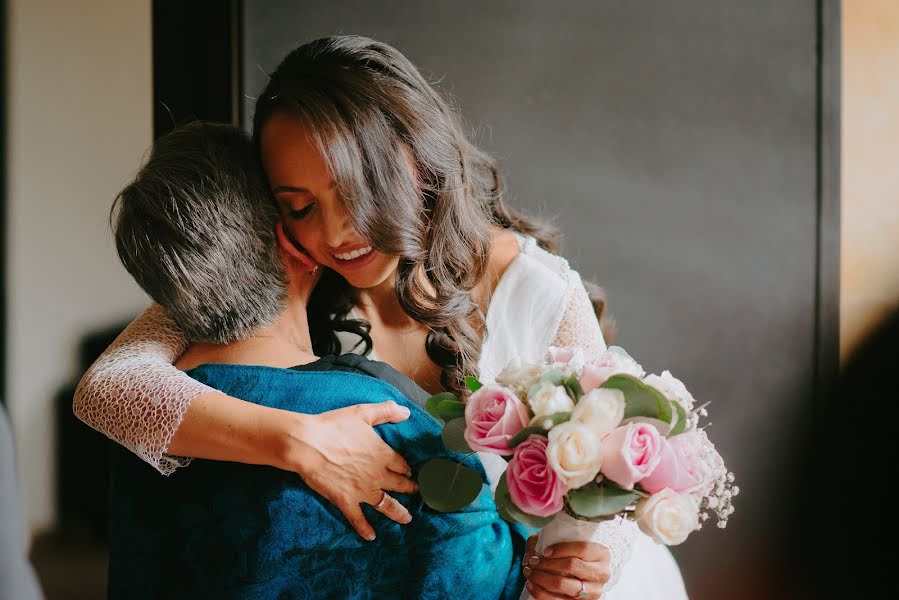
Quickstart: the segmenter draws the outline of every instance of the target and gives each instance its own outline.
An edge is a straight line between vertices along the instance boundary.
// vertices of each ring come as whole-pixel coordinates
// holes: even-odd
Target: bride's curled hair
[[[391,46],[360,36],[337,36],[315,40],[294,50],[277,67],[257,101],[254,119],[254,134],[258,143],[263,126],[274,114],[287,114],[299,119],[309,131],[329,167],[357,231],[384,254],[400,257],[395,284],[400,305],[412,318],[430,327],[426,345],[428,355],[442,370],[441,382],[447,390],[460,391],[466,375],[476,375],[485,328],[485,316],[470,293],[485,275],[495,225],[534,236],[548,250],[556,249],[556,231],[511,209],[503,202],[502,183],[494,160],[467,140],[457,115],[407,58]],[[339,344],[335,331],[350,330],[367,337],[365,329],[347,316],[357,299],[354,290],[332,271],[325,276],[310,300],[310,325],[317,354],[337,353]]]

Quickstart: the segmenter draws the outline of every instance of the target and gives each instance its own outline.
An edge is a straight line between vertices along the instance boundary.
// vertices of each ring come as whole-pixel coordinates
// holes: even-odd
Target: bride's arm
[[[576,271],[571,270],[567,274],[567,286],[565,307],[560,323],[553,340],[553,345],[557,347],[577,346],[582,348],[592,355],[596,355],[606,350],[606,343],[592,303],[581,279]]]
[[[361,405],[318,415],[305,415],[262,406],[227,396],[195,380],[172,366],[187,345],[180,330],[159,305],[153,305],[133,322],[94,363],[79,383],[73,404],[74,413],[87,424],[116,441],[166,475],[189,462],[189,457],[267,465],[298,473],[308,485],[337,506],[363,538],[374,534],[358,506],[383,490],[410,493],[416,488],[404,475],[411,472],[405,460],[378,437],[371,427],[382,423],[403,421],[409,411],[391,402]],[[408,522],[409,515],[400,505],[387,507],[385,515],[398,522]]]

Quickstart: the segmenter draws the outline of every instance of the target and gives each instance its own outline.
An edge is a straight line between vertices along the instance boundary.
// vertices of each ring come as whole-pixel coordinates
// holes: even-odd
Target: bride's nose
[[[323,211],[322,225],[325,243],[332,249],[336,249],[346,244],[355,234],[355,230],[349,215],[342,202],[337,202],[328,210]]]

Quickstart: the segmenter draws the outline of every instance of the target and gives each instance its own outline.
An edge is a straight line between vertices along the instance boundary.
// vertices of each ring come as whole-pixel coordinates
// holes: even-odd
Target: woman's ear
[[[296,244],[290,239],[287,236],[280,221],[276,224],[276,232],[279,248],[287,266],[289,267],[294,266],[308,273],[313,273],[320,266],[307,254],[298,248]]]

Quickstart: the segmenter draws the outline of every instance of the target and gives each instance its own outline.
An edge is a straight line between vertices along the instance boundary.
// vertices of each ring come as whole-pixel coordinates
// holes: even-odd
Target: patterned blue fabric
[[[475,502],[458,513],[443,514],[427,509],[419,496],[395,495],[412,513],[413,523],[401,527],[366,505],[362,508],[378,534],[374,543],[361,540],[334,506],[304,485],[297,475],[268,467],[200,460],[166,478],[125,450],[116,448],[112,457],[109,592],[110,598],[236,598],[269,599],[331,598],[352,599],[430,598],[477,599],[517,598],[523,582],[519,575],[525,531],[500,519],[487,484]],[[411,416],[406,422],[376,427],[380,436],[405,457],[416,473],[425,461],[436,457],[463,458],[442,446],[439,422],[389,385],[377,379],[347,372],[302,372],[258,366],[203,365],[189,372],[192,377],[233,396],[275,408],[314,414],[362,402],[395,401],[410,408]],[[465,462],[487,478],[475,456]]]

